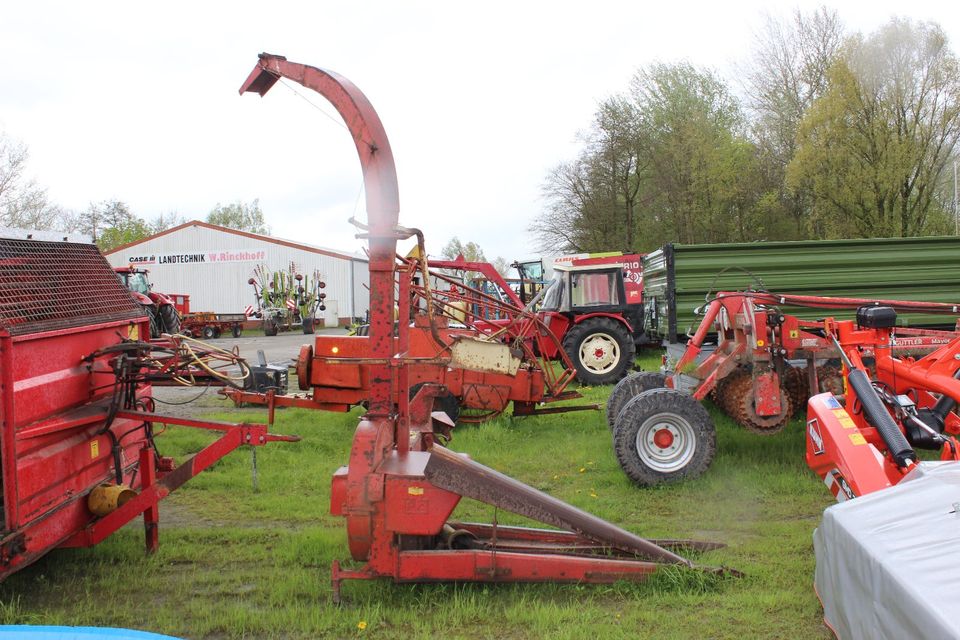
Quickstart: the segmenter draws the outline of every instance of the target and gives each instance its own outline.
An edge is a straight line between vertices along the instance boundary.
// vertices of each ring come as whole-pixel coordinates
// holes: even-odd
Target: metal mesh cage
[[[0,326],[14,336],[89,325],[116,320],[132,320],[145,314],[116,276],[109,264],[94,245],[65,242],[51,242],[0,238]]]

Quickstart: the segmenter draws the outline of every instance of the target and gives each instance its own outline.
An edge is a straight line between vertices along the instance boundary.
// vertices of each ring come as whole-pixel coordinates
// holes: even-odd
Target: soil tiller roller
[[[285,77],[319,93],[332,103],[347,125],[359,154],[365,187],[368,220],[359,237],[369,238],[370,300],[369,357],[364,359],[370,370],[369,406],[356,428],[348,465],[335,471],[332,484],[331,512],[345,517],[351,556],[363,565],[347,569],[335,561],[331,569],[335,600],[339,598],[341,580],[387,577],[399,582],[469,581],[496,582],[564,581],[569,582],[608,582],[645,577],[661,563],[695,566],[666,546],[708,549],[717,545],[643,539],[480,464],[439,444],[438,436],[449,431],[449,418],[433,410],[433,400],[444,391],[435,383],[422,384],[411,397],[408,322],[399,322],[395,332],[395,302],[402,318],[407,319],[409,296],[396,294],[396,241],[420,235],[418,231],[398,226],[399,200],[394,158],[384,129],[370,102],[351,82],[335,73],[288,61],[280,56],[263,54],[239,91],[263,94]],[[451,522],[447,520],[463,495],[559,527],[561,531]],[[510,345],[429,331],[444,353],[471,352],[460,365],[472,360],[482,367],[496,367],[490,362],[510,360]]]

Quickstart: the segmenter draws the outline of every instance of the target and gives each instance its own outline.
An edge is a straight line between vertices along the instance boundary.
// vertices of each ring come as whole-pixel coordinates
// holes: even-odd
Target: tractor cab
[[[577,267],[565,265],[557,265],[553,279],[548,286],[541,309],[545,311],[551,311],[563,313],[594,313],[600,311],[621,312],[625,296],[622,271],[617,265],[601,268],[590,266]]]
[[[134,293],[138,293],[144,296],[149,296],[152,286],[148,278],[148,271],[129,267],[120,267],[115,269],[115,271],[127,289]]]
[[[562,339],[564,349],[577,370],[579,380],[585,384],[609,384],[617,381],[632,367],[637,343],[643,342],[642,323],[642,279],[640,269],[640,255],[607,254],[560,259],[554,265],[554,278],[547,287],[540,311],[551,331]]]

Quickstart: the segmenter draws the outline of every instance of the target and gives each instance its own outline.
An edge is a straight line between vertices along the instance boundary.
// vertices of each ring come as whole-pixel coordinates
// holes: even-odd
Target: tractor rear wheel
[[[701,403],[688,394],[674,389],[663,388],[649,390],[631,399],[621,411],[613,431],[614,450],[620,466],[634,482],[646,486],[700,476],[709,466],[716,452],[715,427],[708,412]]]
[[[158,313],[163,332],[173,335],[180,333],[181,319],[174,306],[170,304],[164,304],[159,307]]]
[[[635,354],[635,343],[624,325],[610,318],[596,317],[586,320],[570,329],[563,340],[563,348],[574,364],[577,374],[577,378],[582,384],[591,385],[611,384],[619,380],[632,365]]]
[[[666,376],[662,373],[641,371],[629,374],[617,383],[606,402],[606,417],[610,430],[612,431],[619,413],[632,398],[648,390],[658,388],[664,388],[666,384]]]
[[[150,338],[153,339],[159,338],[162,331],[160,325],[156,309],[153,305],[141,304],[141,307],[149,319],[149,326]]]

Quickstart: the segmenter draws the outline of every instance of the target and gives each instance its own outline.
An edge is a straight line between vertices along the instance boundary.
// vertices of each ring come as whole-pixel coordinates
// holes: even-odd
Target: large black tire
[[[573,363],[577,373],[577,378],[582,384],[591,385],[612,384],[619,380],[632,366],[635,354],[635,344],[624,325],[610,318],[598,317],[588,319],[570,329],[563,339],[563,347]]]
[[[303,334],[314,334],[315,330],[314,326],[315,320],[312,318],[304,318],[302,322],[302,328]]]
[[[149,319],[149,326],[150,338],[153,339],[159,338],[162,331],[156,309],[153,305],[141,304],[141,307]]]
[[[606,417],[609,429],[613,430],[617,417],[622,409],[633,397],[651,389],[664,388],[666,384],[666,376],[662,373],[641,371],[631,373],[617,383],[606,402]]]
[[[265,319],[263,324],[264,336],[277,336],[279,328],[276,320],[269,320]]]
[[[613,432],[614,451],[621,467],[634,482],[646,486],[700,476],[710,466],[716,450],[715,427],[706,409],[693,397],[680,391],[665,388],[649,390],[631,399],[621,411]]]
[[[216,339],[216,331],[215,327],[207,325],[203,328],[202,333],[202,337],[207,340]]]
[[[181,319],[174,306],[170,304],[164,304],[159,307],[158,313],[163,332],[173,335],[180,333]]]
[[[231,331],[233,338],[239,338],[242,334],[242,325],[238,324],[233,324]]]

